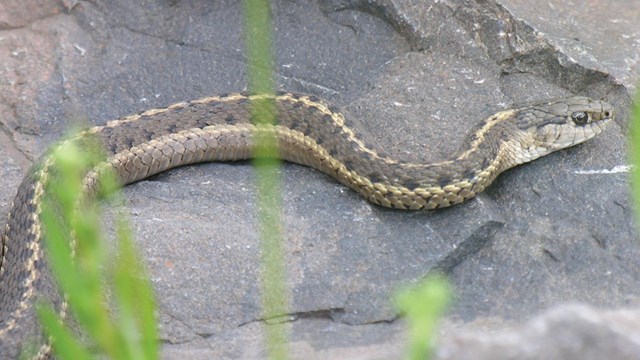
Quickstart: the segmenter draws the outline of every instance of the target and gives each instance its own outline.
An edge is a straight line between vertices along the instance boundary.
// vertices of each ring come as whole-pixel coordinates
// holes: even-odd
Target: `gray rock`
[[[514,103],[575,93],[606,98],[619,110],[616,123],[595,140],[504,173],[484,194],[466,204],[437,212],[405,213],[372,206],[321,173],[289,164],[281,168],[290,308],[292,353],[294,358],[400,358],[404,336],[389,297],[397,287],[419,282],[429,271],[446,271],[455,287],[456,299],[448,319],[459,324],[451,332],[465,332],[468,326],[491,318],[518,323],[547,308],[571,301],[603,308],[640,306],[640,253],[628,191],[625,148],[628,110],[636,74],[638,15],[633,0],[585,4],[586,10],[561,1],[526,6],[520,1],[326,0],[318,1],[273,1],[278,88],[316,94],[338,105],[390,153],[402,159],[438,160],[456,150],[468,129],[483,118]],[[1,4],[13,15],[10,24],[0,16],[0,95],[0,167],[4,180],[0,195],[3,217],[27,165],[74,122],[97,124],[138,111],[213,94],[245,90],[246,85],[240,1],[68,1],[42,8],[34,1]],[[139,246],[157,292],[165,358],[258,358],[265,355],[259,338],[264,325],[257,282],[259,243],[255,228],[253,175],[249,163],[201,165],[175,170],[128,187],[125,191]],[[527,325],[512,333],[520,342],[490,337],[444,343],[440,357],[486,346],[513,354],[560,354],[564,346],[578,346],[587,356],[603,349],[596,341],[582,341],[585,307],[560,320],[554,313],[529,324],[559,322],[578,335],[574,338],[551,338]],[[592,335],[604,341],[612,328],[595,324]],[[542,344],[528,353],[527,339]],[[593,310],[595,320],[611,316]],[[636,329],[640,322],[630,320],[629,327]],[[21,7],[38,8],[38,12],[25,11]]]
[[[488,334],[476,332],[448,337],[441,342],[436,355],[436,359],[480,359],[521,359],[525,360],[542,359],[586,360],[613,359],[640,359],[640,312],[636,310],[601,311],[584,305],[561,305],[518,327],[513,327]]]

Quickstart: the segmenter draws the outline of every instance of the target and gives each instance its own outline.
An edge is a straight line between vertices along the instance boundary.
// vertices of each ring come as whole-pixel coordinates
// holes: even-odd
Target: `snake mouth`
[[[599,130],[598,129],[598,133],[602,132],[612,121],[613,120],[613,116],[612,116],[599,121],[598,121],[592,124],[596,125]]]
[[[574,142],[566,145],[569,146],[582,143],[590,139],[603,132],[606,127],[608,126],[612,119],[613,118],[606,118],[592,123],[582,128],[582,131],[576,131],[574,134]]]
[[[607,117],[609,118],[602,119],[602,120],[591,123],[589,127],[585,129],[585,138],[581,141],[579,143],[590,139],[603,132],[607,126],[611,123],[613,119],[612,117]]]
[[[566,125],[554,125],[552,129],[548,128],[546,134],[542,137],[541,142],[547,148],[552,151],[563,149],[582,143],[593,138],[603,132],[612,120],[611,118],[606,118],[601,120],[577,127],[572,126],[568,128]]]

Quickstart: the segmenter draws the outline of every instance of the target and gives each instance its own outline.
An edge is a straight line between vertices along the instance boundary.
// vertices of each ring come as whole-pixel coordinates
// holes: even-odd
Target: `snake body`
[[[572,97],[521,106],[498,112],[481,122],[470,132],[462,148],[448,159],[437,163],[409,163],[392,158],[380,149],[370,146],[359,130],[336,109],[315,97],[290,93],[281,93],[267,97],[275,104],[278,121],[275,125],[253,125],[250,120],[251,105],[258,95],[236,94],[210,97],[175,104],[166,108],[150,110],[86,130],[73,141],[80,141],[89,134],[98,138],[108,155],[107,166],[113,167],[122,185],[134,182],[174,167],[205,161],[228,161],[252,158],[255,134],[261,131],[274,135],[278,140],[280,156],[285,160],[316,168],[356,191],[373,203],[392,208],[417,210],[442,208],[460,203],[482,191],[504,170],[555,151],[587,140],[600,133],[613,118],[613,108],[605,102],[581,97]],[[58,305],[59,312],[65,312],[65,306],[49,273],[43,253],[39,205],[49,170],[46,154],[20,185],[1,239],[0,256],[0,358],[15,358],[26,340],[38,336],[39,332],[34,312],[35,299],[47,299]],[[37,353],[45,358],[50,349],[45,340]]]

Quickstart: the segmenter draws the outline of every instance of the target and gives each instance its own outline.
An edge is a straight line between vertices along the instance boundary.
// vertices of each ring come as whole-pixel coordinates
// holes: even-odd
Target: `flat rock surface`
[[[440,211],[408,213],[375,207],[320,172],[290,164],[282,166],[286,259],[290,291],[291,349],[294,358],[400,358],[404,347],[404,331],[390,300],[395,289],[418,282],[434,268],[447,272],[455,289],[455,300],[442,331],[445,335],[439,356],[444,359],[469,358],[549,358],[544,346],[573,346],[574,353],[611,339],[638,347],[640,296],[640,249],[628,192],[625,134],[629,124],[628,109],[638,76],[640,9],[636,1],[549,1],[532,6],[530,1],[510,0],[482,1],[365,0],[273,1],[277,89],[309,93],[327,99],[359,123],[384,150],[404,160],[439,160],[458,148],[467,131],[478,121],[511,104],[575,93],[608,100],[617,107],[617,121],[596,139],[504,173],[485,193],[462,205]],[[23,173],[39,154],[73,124],[102,124],[111,119],[185,100],[246,89],[241,2],[233,0],[76,1],[11,0],[0,3],[0,174],[0,208],[4,219]],[[174,170],[127,187],[125,193],[136,237],[157,293],[164,358],[208,359],[260,358],[264,356],[258,277],[259,242],[256,230],[254,173],[248,163],[200,165]],[[613,318],[595,308],[628,309],[627,332],[600,326]],[[537,328],[559,323],[578,340],[562,343]],[[518,327],[537,313],[567,302],[587,304],[576,307],[562,307]],[[533,338],[543,343],[527,356],[517,350]],[[585,335],[580,324],[592,325],[599,329]],[[486,328],[511,338],[485,336]]]

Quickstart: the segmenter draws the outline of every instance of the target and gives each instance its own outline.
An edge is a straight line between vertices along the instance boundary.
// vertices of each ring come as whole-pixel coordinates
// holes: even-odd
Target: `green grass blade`
[[[449,300],[451,297],[451,290],[448,282],[444,277],[438,276],[433,276],[426,279],[420,286],[398,293],[396,299],[396,303],[401,312],[405,314],[407,324],[409,328],[409,350],[407,355],[407,359],[414,360],[427,360],[431,358],[432,354],[432,349],[438,326],[439,320],[448,307]]]
[[[133,249],[131,238],[122,219],[118,221],[119,249],[121,253],[116,262],[115,289],[111,290],[102,281],[107,277],[104,272],[109,260],[100,229],[101,212],[94,202],[87,199],[83,187],[83,180],[88,171],[96,170],[95,166],[105,159],[88,142],[82,141],[82,151],[74,142],[65,142],[50,155],[52,165],[46,169],[46,190],[41,206],[42,212],[40,216],[45,234],[45,243],[52,270],[68,300],[70,312],[93,341],[100,353],[114,359],[157,359],[157,339],[155,315],[155,308],[152,298],[151,286],[146,279],[143,265],[138,261]],[[43,327],[56,343],[55,351],[59,357],[76,359],[75,353],[92,358],[86,350],[78,350],[79,344],[69,342],[73,337],[72,333],[63,327],[61,319],[47,307],[40,306],[39,312]],[[117,188],[116,175],[105,169],[100,171],[100,194],[111,194]],[[110,293],[116,293],[116,314],[108,307]],[[72,248],[69,243],[75,239],[75,258],[71,256]]]
[[[125,333],[125,338],[129,339],[127,346],[133,359],[154,359],[158,351],[155,312],[155,304],[153,300],[151,285],[147,279],[143,265],[137,258],[128,226],[121,216],[117,226],[119,242],[118,256],[114,271],[114,283],[120,311],[120,327]]]
[[[83,203],[82,179],[95,160],[88,157],[74,143],[66,142],[52,154],[53,165],[49,170],[50,175],[46,184],[46,192],[49,196],[43,199],[41,219],[43,224],[48,252],[52,269],[63,291],[67,294],[70,308],[79,322],[85,325],[85,330],[95,338],[99,346],[109,349],[117,349],[115,331],[109,320],[109,315],[100,278],[100,270],[102,266],[104,254],[99,245],[99,228],[97,208]],[[70,239],[76,240],[76,258],[71,257]]]
[[[262,291],[263,310],[266,318],[286,314],[288,310],[288,300],[285,279],[285,266],[282,240],[281,217],[282,203],[281,199],[278,151],[278,143],[274,133],[267,131],[258,131],[254,136],[255,141],[254,156],[254,163],[256,174],[258,218],[261,239]],[[245,27],[244,32],[248,63],[247,67],[249,90],[251,94],[267,95],[263,98],[253,99],[251,103],[251,121],[258,126],[275,124],[277,116],[275,102],[273,98],[274,89],[273,74],[272,38],[270,1],[266,0],[244,0]],[[266,327],[266,341],[270,359],[287,359],[286,343],[287,335],[287,324],[273,324]]]
[[[79,343],[75,340],[75,336],[67,329],[63,325],[54,311],[48,307],[42,306],[38,308],[38,314],[45,332],[51,334],[55,334],[53,344],[52,344],[58,358],[63,359],[88,360],[93,359],[92,355]]]

